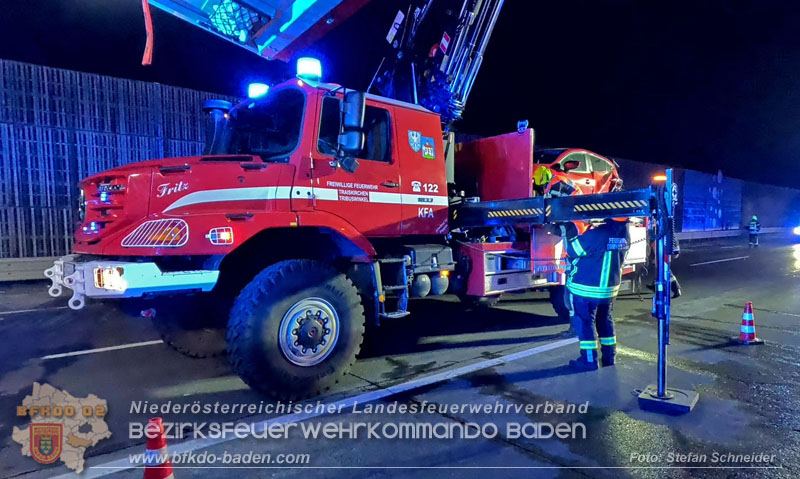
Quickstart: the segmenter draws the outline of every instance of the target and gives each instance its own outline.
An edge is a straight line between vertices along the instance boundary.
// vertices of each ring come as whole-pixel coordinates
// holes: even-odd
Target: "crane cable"
[[[142,64],[144,67],[152,64],[154,36],[153,31],[153,25],[150,8],[148,0],[142,0],[142,5],[144,17],[146,33],[146,41],[145,48],[142,59]]]

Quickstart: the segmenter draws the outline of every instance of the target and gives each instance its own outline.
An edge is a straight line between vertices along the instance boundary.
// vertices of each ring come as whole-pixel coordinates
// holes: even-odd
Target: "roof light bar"
[[[268,93],[269,85],[262,83],[252,83],[248,85],[247,91],[249,99],[256,99],[264,96]]]
[[[322,69],[321,62],[317,59],[309,57],[302,57],[297,60],[297,76],[305,79],[319,81],[322,76]]]

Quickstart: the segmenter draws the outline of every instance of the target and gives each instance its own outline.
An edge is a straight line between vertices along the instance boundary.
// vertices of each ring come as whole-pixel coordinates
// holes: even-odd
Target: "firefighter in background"
[[[678,298],[682,295],[682,291],[680,285],[677,278],[670,267],[670,283],[671,295],[672,299]],[[673,234],[673,245],[672,258],[677,259],[680,254],[680,248],[678,239],[677,235]]]
[[[594,370],[598,368],[598,360],[604,366],[613,366],[615,362],[616,340],[612,315],[613,305],[619,289],[624,259],[630,240],[626,218],[607,219],[600,225],[591,227],[581,235],[573,223],[566,223],[568,253],[571,265],[566,284],[567,288],[571,293],[575,317],[579,324],[578,334],[580,347],[580,357],[570,362],[570,367],[580,370]],[[603,357],[598,359],[598,336],[600,351]]]
[[[748,227],[749,231],[749,247],[759,247],[758,238],[761,228],[757,215],[753,214]]]
[[[680,283],[674,273],[671,268],[670,273],[670,282],[671,298],[674,299],[679,298],[682,294]],[[650,251],[648,255],[651,266],[655,272],[656,264],[656,245],[655,241],[651,241],[650,246]],[[677,235],[673,235],[672,248],[672,258],[677,259],[680,254],[680,247]],[[655,278],[647,287],[651,290],[655,291]]]

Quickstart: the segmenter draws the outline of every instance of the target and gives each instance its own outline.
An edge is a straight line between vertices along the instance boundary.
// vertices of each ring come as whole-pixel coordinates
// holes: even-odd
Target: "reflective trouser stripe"
[[[748,326],[742,325],[740,331],[744,333],[755,333],[755,327],[753,326]]]
[[[573,295],[567,290],[568,299],[569,305],[569,317],[572,318],[575,316],[573,299]]]
[[[612,346],[616,345],[616,337],[614,336],[612,337],[601,337],[599,338],[600,342],[601,345],[606,346]]]
[[[594,353],[595,352],[591,349],[586,349],[586,355],[587,361],[591,363],[595,362]]]
[[[598,348],[597,341],[580,341],[580,349],[596,349]]]

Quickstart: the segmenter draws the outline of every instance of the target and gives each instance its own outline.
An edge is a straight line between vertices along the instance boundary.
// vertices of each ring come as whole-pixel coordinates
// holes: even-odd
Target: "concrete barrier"
[[[743,236],[748,234],[748,230],[744,229],[737,229],[735,230],[723,230],[701,231],[680,232],[675,234],[677,235],[679,241],[686,241],[732,237]],[[769,227],[767,228],[762,228],[761,234],[788,233],[792,231],[792,228],[774,227]]]
[[[41,258],[10,258],[0,259],[0,282],[20,281],[31,280],[45,280],[44,270],[52,266],[54,260],[59,257],[43,257]]]

